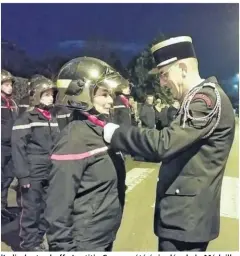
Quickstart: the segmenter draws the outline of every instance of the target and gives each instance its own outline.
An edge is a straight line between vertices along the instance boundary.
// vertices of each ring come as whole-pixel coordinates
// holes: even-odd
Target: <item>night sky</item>
[[[160,31],[169,36],[188,35],[192,37],[200,63],[200,69],[203,75],[215,75],[222,79],[228,78],[239,72],[239,8],[238,4],[2,4],[1,8],[2,14],[2,38],[15,43],[21,48],[25,50],[29,55],[37,57],[52,49],[58,47],[61,42],[73,40],[88,40],[94,38],[99,38],[115,43],[127,44],[135,42],[141,46],[148,44]]]

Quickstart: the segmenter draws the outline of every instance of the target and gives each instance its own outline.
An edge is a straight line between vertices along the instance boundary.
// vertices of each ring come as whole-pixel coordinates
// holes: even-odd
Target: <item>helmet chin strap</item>
[[[104,121],[99,119],[100,114],[97,112],[95,108],[88,109],[82,104],[77,102],[71,101],[70,102],[69,100],[68,105],[61,105],[59,106],[64,106],[70,109],[71,110],[77,110],[77,111],[91,122],[98,126],[103,127],[107,123]]]

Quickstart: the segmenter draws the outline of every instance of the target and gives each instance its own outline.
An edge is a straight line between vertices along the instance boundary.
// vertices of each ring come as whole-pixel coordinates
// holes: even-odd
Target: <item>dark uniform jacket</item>
[[[154,128],[155,126],[155,111],[153,107],[154,106],[146,103],[142,106],[140,113],[139,119],[140,119],[142,123],[142,127],[150,128]]]
[[[117,124],[131,125],[131,109],[128,100],[125,96],[121,95],[118,95],[114,100],[114,104],[113,108],[114,108],[113,118],[113,122]]]
[[[116,153],[108,149],[102,138],[103,128],[96,125],[87,120],[85,121],[76,120],[71,122],[60,134],[60,138],[53,149],[52,160],[52,167],[50,173],[50,184],[48,193],[47,206],[45,214],[46,219],[50,226],[47,233],[48,242],[51,251],[69,251],[96,250],[108,245],[114,241],[121,222],[125,196],[125,167],[121,154]]]
[[[138,125],[137,118],[136,119],[136,114],[133,108],[131,108],[131,125],[136,126]]]
[[[7,177],[13,177],[12,168],[12,163],[11,165],[9,161],[11,158],[11,133],[13,124],[17,117],[18,113],[18,109],[17,105],[14,100],[8,97],[1,95],[1,162],[2,170],[4,170],[2,174],[3,175]],[[8,166],[8,168],[4,167]]]
[[[58,126],[61,132],[65,127],[66,126],[72,121],[73,117],[73,112],[68,107],[61,105],[56,104],[52,110],[53,116],[56,116],[58,122]]]
[[[17,105],[13,99],[1,95],[1,145],[7,147],[11,148],[11,132],[13,124],[17,117],[18,113],[18,109]]]
[[[169,127],[167,127],[160,131],[155,130],[121,127],[115,131],[112,138],[111,145],[113,149],[140,155],[155,162],[162,161],[158,179],[156,195],[154,229],[157,236],[165,238],[189,242],[200,242],[209,241],[217,237],[219,233],[220,213],[220,198],[222,182],[225,168],[234,137],[235,121],[231,104],[228,98],[221,88],[217,85],[217,81],[213,76],[202,83],[210,82],[215,83],[220,94],[221,102],[221,111],[220,120],[216,128],[209,137],[203,138],[216,124],[216,115],[209,120],[187,120],[185,128],[182,126],[183,122],[183,114],[179,114]],[[213,87],[203,87],[195,96],[192,100],[189,109],[193,117],[201,118],[206,116],[212,111],[217,99]]]
[[[30,96],[28,95],[26,95],[26,96],[21,99],[20,99],[18,107],[19,107],[19,115],[20,115],[26,111],[29,107],[30,100]]]
[[[21,185],[29,184],[32,179],[37,180],[42,180],[48,178],[48,172],[51,161],[50,160],[50,153],[55,140],[60,132],[58,121],[55,113],[53,116],[54,108],[49,112],[52,113],[50,120],[47,118],[35,108],[35,109],[24,112],[16,121],[13,127],[12,132],[12,154],[15,170],[15,175],[19,180]]]

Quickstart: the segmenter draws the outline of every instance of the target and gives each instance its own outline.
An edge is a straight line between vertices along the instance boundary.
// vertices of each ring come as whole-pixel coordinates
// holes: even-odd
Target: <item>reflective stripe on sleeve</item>
[[[55,154],[51,155],[51,160],[64,161],[81,160],[97,154],[104,152],[108,150],[108,148],[106,145],[105,147],[99,148],[86,152],[78,154]]]

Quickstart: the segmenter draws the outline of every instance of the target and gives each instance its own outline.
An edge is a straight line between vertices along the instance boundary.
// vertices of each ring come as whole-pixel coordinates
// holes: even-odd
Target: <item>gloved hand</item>
[[[30,188],[30,184],[26,184],[26,185],[21,186],[24,188]]]
[[[31,185],[30,184],[30,178],[28,177],[23,177],[25,178],[20,178],[18,179],[20,186],[21,187],[25,189],[29,189]]]
[[[104,132],[103,136],[105,141],[108,143],[110,143],[113,135],[115,131],[115,130],[119,128],[119,125],[112,123],[107,123],[104,127]]]

